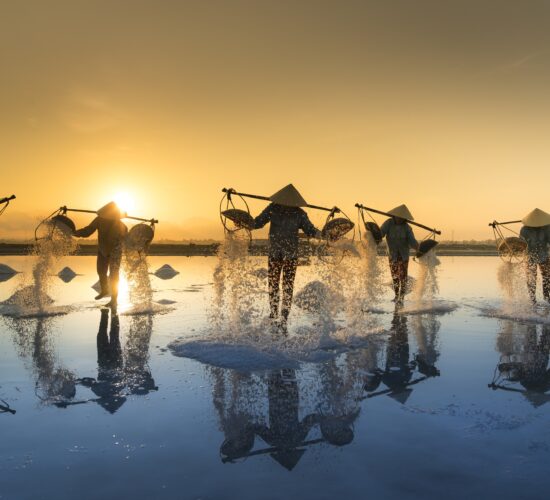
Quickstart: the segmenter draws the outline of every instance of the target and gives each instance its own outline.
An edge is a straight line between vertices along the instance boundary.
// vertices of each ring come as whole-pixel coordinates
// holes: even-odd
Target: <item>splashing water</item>
[[[497,272],[497,278],[501,289],[502,289],[504,301],[503,305],[503,309],[508,312],[521,311],[529,307],[530,305],[527,291],[524,264],[520,263],[501,262]]]
[[[50,227],[47,221],[43,226],[49,237],[38,239],[33,246],[30,254],[35,260],[31,274],[23,277],[22,281],[14,295],[4,303],[13,307],[12,313],[18,316],[60,314],[59,310],[52,307],[53,300],[49,297],[55,275],[54,270],[63,256],[69,255],[76,250],[77,245],[70,235]]]
[[[124,254],[123,267],[128,284],[129,300],[132,305],[131,312],[136,313],[142,312],[144,313],[152,311],[153,301],[153,292],[150,280],[149,268],[146,255],[126,247]]]
[[[249,253],[249,238],[238,233],[228,233],[224,241],[218,249],[218,262],[214,272],[214,302],[210,312],[210,322],[215,331],[233,336],[240,335],[252,327],[257,326],[263,311],[262,303],[267,301],[264,295],[265,291],[264,278],[250,258]]]
[[[412,294],[413,300],[417,303],[432,303],[439,290],[437,272],[437,268],[440,264],[440,262],[436,255],[435,250],[431,250],[421,257],[417,258],[417,261],[419,265],[419,273],[415,282]]]

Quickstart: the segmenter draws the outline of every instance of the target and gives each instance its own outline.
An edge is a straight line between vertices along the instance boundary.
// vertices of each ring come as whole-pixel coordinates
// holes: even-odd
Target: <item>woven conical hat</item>
[[[550,214],[547,213],[537,208],[536,208],[528,214],[522,219],[522,223],[526,226],[533,227],[540,227],[550,225]]]
[[[100,217],[104,219],[117,220],[123,218],[125,215],[118,207],[115,202],[112,201],[107,204],[99,209],[97,213]]]
[[[271,196],[270,199],[273,202],[277,204],[282,205],[293,207],[302,207],[307,205],[307,203],[295,187],[291,183],[285,187]]]
[[[414,220],[413,216],[409,210],[406,205],[403,204],[397,207],[396,207],[389,211],[388,212],[390,215],[404,219],[410,220]]]

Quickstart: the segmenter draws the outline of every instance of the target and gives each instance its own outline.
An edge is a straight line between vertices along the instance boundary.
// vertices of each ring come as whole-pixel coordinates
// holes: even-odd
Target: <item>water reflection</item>
[[[550,401],[550,370],[548,366],[550,354],[550,325],[542,324],[523,324],[508,320],[500,320],[500,330],[497,337],[497,349],[501,355],[495,371],[493,380],[488,386],[495,390],[499,389],[507,391],[521,393],[534,407],[538,407]]]
[[[367,375],[364,387],[367,394],[364,398],[369,398],[382,395],[387,395],[402,404],[406,403],[413,391],[412,386],[433,377],[440,376],[440,371],[435,365],[439,356],[437,342],[440,323],[434,314],[416,315],[411,318],[396,311],[392,320],[390,334],[387,341],[385,365],[384,369],[379,368],[371,369]],[[411,357],[409,339],[409,322],[410,322],[417,342],[418,352]],[[421,376],[413,378],[416,370]],[[384,389],[379,389],[382,384],[386,385]]]
[[[45,404],[55,404],[56,402],[72,400],[76,394],[76,377],[74,373],[63,366],[57,358],[52,332],[55,331],[56,317],[40,317],[19,319],[13,318],[3,318],[7,325],[14,334],[14,341],[19,356],[30,363],[30,367],[35,383],[35,392],[38,398]]]
[[[267,455],[288,470],[294,469],[309,447],[320,444],[342,447],[352,443],[355,438],[354,425],[361,413],[361,401],[379,395],[388,395],[404,405],[413,391],[412,386],[440,374],[436,364],[439,357],[438,338],[440,323],[433,313],[408,317],[396,311],[393,317],[389,334],[372,336],[367,347],[348,352],[330,360],[300,369],[277,369],[264,374],[239,372],[217,367],[209,368],[213,378],[213,401],[225,439],[220,447],[221,461],[226,463],[260,455]],[[410,337],[416,341],[417,353],[411,354]]]
[[[131,316],[127,342],[123,350],[120,340],[120,322],[118,314],[112,314],[109,329],[109,309],[102,309],[97,340],[97,361],[98,369],[97,378],[87,377],[78,380],[81,385],[90,389],[98,397],[77,403],[88,402],[95,402],[107,411],[112,414],[119,410],[126,402],[129,395],[145,395],[158,390],[148,365],[149,355],[149,345],[153,327],[153,315],[139,315]]]

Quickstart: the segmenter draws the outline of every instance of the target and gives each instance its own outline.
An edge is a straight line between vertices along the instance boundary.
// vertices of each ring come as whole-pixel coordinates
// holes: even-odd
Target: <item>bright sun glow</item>
[[[134,212],[135,206],[134,200],[130,194],[126,192],[119,192],[114,196],[114,200],[117,205],[123,212],[130,213]]]

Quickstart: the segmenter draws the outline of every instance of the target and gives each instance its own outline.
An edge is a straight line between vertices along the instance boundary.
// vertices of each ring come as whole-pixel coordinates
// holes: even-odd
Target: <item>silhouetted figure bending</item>
[[[109,283],[110,287],[111,302],[108,304],[115,309],[117,305],[119,276],[124,240],[127,233],[127,227],[119,220],[125,216],[113,201],[98,210],[98,216],[87,226],[74,232],[74,237],[88,237],[98,230],[98,245],[97,268],[101,289],[99,293],[95,298],[97,300],[109,295]]]

